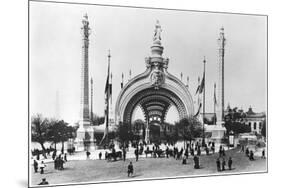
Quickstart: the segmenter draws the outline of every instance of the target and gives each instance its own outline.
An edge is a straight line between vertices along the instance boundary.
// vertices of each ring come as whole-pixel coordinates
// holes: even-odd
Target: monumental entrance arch
[[[164,47],[161,44],[161,27],[158,20],[155,27],[155,31],[153,39],[153,44],[151,47],[151,56],[146,58],[145,57],[146,70],[142,73],[129,80],[129,81],[122,89],[117,99],[115,107],[115,122],[118,124],[122,122],[127,123],[132,123],[133,113],[136,107],[140,107],[144,115],[146,123],[145,141],[149,142],[149,131],[151,125],[160,125],[164,123],[168,111],[171,106],[174,105],[178,112],[180,120],[181,119],[187,116],[192,116],[194,113],[193,99],[185,84],[167,71],[168,67],[169,59],[162,57]]]

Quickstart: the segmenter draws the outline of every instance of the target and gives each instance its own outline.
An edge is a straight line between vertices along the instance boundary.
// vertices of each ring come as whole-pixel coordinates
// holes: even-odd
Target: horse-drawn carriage
[[[122,152],[121,151],[117,151],[117,152],[106,153],[105,155],[105,159],[109,161],[111,161],[113,159],[115,161],[118,159],[120,159],[121,161],[122,157]]]

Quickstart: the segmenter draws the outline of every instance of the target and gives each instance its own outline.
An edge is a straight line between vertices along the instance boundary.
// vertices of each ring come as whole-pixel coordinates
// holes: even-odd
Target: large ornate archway
[[[168,111],[171,105],[175,106],[178,112],[180,119],[194,114],[194,109],[192,97],[186,86],[177,78],[167,71],[169,60],[162,57],[163,47],[161,44],[161,27],[157,21],[152,47],[151,45],[151,56],[145,59],[146,67],[145,71],[131,79],[124,87],[119,94],[115,107],[115,123],[124,122],[131,123],[134,109],[139,105],[142,110],[147,124],[146,131],[148,135],[150,122],[156,121],[160,124],[164,122]],[[146,140],[149,140],[148,136],[147,136]]]

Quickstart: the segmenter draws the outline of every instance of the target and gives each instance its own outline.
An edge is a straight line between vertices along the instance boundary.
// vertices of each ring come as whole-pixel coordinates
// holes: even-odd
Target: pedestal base
[[[79,122],[79,127],[77,131],[77,136],[75,140],[75,150],[78,151],[86,151],[93,150],[95,149],[94,134],[94,130],[93,126],[91,126],[89,121],[81,121],[83,122]]]
[[[222,143],[226,130],[226,128],[220,125],[216,125],[212,128],[211,132],[212,134],[211,138],[214,142],[218,143]]]

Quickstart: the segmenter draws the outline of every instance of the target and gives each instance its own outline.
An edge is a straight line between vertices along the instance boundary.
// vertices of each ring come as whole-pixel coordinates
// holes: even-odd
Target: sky
[[[120,90],[121,74],[124,73],[124,81],[127,82],[130,69],[133,77],[145,71],[145,57],[149,57],[156,20],[159,20],[162,30],[161,36],[164,49],[163,57],[170,59],[168,71],[178,77],[183,73],[183,82],[187,83],[185,77],[189,76],[189,91],[194,96],[197,85],[198,76],[202,77],[203,71],[203,58],[206,57],[206,112],[213,112],[214,83],[218,81],[218,45],[217,41],[221,27],[224,26],[226,39],[225,56],[225,106],[229,103],[232,107],[236,106],[245,110],[251,105],[254,111],[259,112],[266,111],[267,77],[267,42],[266,17],[260,16],[214,13],[131,8],[104,6],[30,2],[30,55],[30,115],[39,113],[46,117],[53,117],[57,115],[57,106],[59,106],[59,117],[70,123],[79,121],[80,101],[80,85],[82,53],[82,40],[81,29],[83,14],[88,14],[91,29],[89,53],[89,75],[93,78],[94,92],[93,111],[102,117],[104,110],[104,90],[106,79],[108,50],[111,50],[111,71],[113,75],[113,108]],[[168,116],[172,119],[174,113]]]

